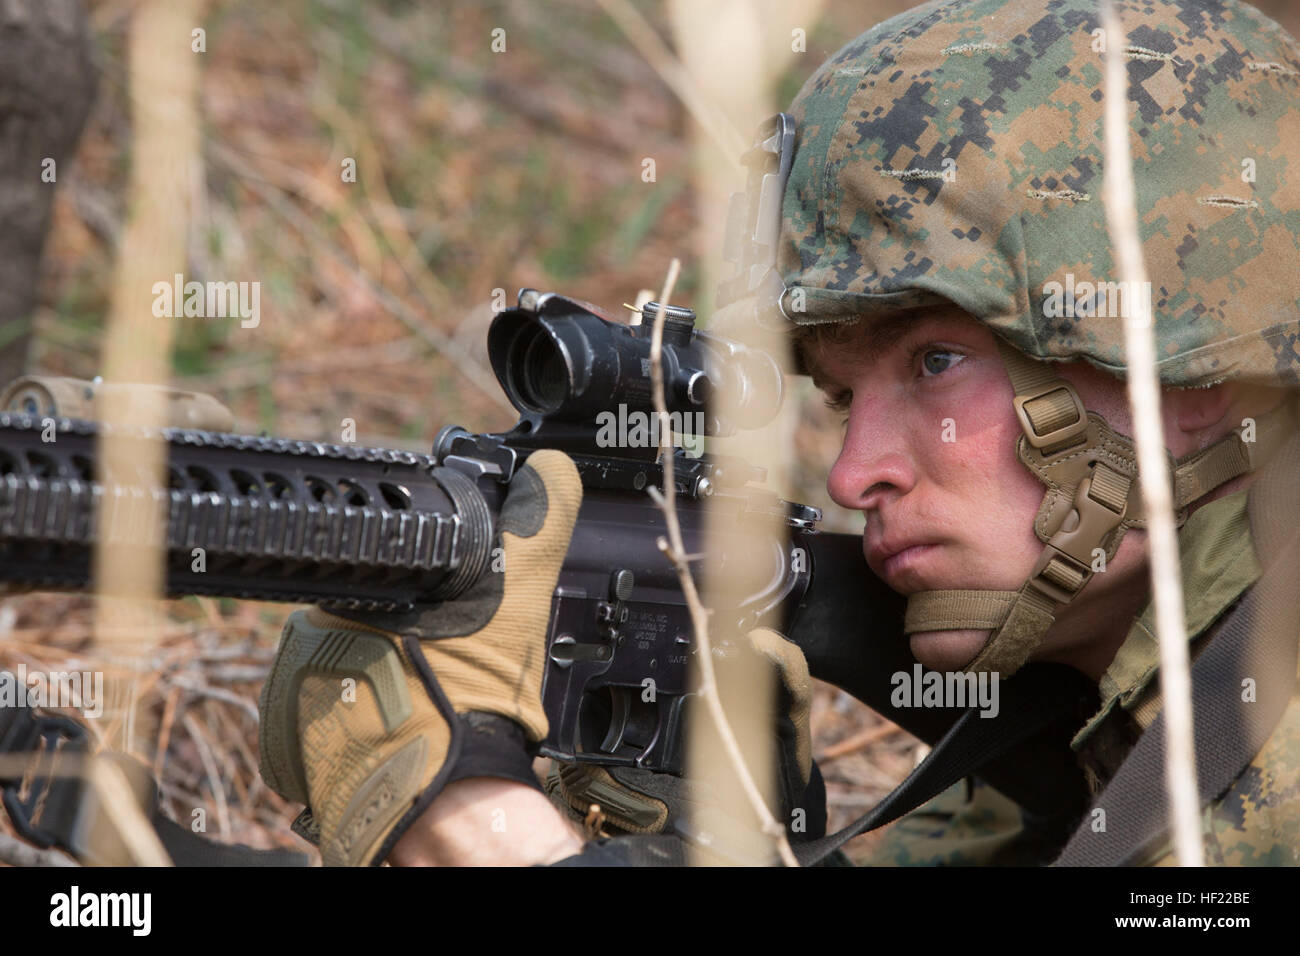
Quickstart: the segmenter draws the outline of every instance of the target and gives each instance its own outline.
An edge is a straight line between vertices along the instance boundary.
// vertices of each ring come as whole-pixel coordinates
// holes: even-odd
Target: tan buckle
[[[1013,405],[1027,439],[1032,446],[1041,451],[1050,447],[1075,444],[1085,437],[1088,425],[1087,413],[1079,396],[1072,386],[1068,383],[1058,380],[1028,394],[1017,394],[1013,399]],[[1025,408],[1027,403],[1046,397],[1057,391],[1065,391],[1072,400],[1076,411],[1076,417],[1074,422],[1043,435],[1039,435]]]
[[[1044,549],[1030,575],[1029,581],[1032,586],[1049,598],[1059,604],[1067,604],[1074,598],[1091,576],[1091,570],[1089,565],[1081,566],[1067,555],[1065,555],[1049,544]],[[1043,574],[1054,560],[1062,562],[1081,574],[1081,583],[1077,588],[1071,589],[1050,580]]]
[[[1089,496],[1093,478],[1091,474],[1080,481],[1073,502],[1073,512],[1078,515],[1078,522],[1067,531],[1065,525],[1052,536],[1035,565],[1029,579],[1033,586],[1057,603],[1064,604],[1072,600],[1092,576],[1092,553],[1123,520],[1128,510],[1127,505],[1118,513]],[[1045,578],[1044,574],[1053,560],[1057,560],[1082,576],[1079,585],[1071,589]]]

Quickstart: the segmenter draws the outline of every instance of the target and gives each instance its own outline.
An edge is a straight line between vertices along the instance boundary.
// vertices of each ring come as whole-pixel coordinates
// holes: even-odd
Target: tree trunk
[[[49,226],[55,185],[63,178],[94,97],[96,79],[88,20],[80,0],[0,0],[0,386],[25,371],[37,291],[38,265]]]

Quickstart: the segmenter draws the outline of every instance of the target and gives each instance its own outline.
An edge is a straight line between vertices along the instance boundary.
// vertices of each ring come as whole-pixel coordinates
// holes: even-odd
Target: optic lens
[[[514,366],[520,371],[515,381],[521,401],[534,410],[543,414],[549,414],[557,410],[563,403],[568,393],[569,379],[567,367],[559,347],[544,329],[535,328],[522,334],[516,344],[516,356],[522,358]]]

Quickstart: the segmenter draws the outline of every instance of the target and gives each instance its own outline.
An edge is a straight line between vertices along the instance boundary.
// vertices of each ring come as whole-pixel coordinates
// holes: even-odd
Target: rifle
[[[476,434],[452,425],[439,431],[430,454],[209,431],[232,421],[212,399],[171,392],[172,426],[153,434],[127,429],[122,439],[164,441],[168,447],[168,488],[151,487],[135,475],[102,475],[96,456],[96,438],[111,426],[90,421],[96,384],[29,378],[10,387],[0,415],[0,582],[12,589],[88,590],[96,536],[165,550],[167,595],[211,595],[389,612],[456,598],[494,570],[497,517],[510,480],[536,448],[559,448],[574,458],[585,495],[552,601],[542,698],[551,731],[540,752],[561,760],[682,772],[684,707],[692,696],[688,663],[694,649],[689,613],[674,569],[657,546],[664,522],[645,489],[663,482],[651,402],[649,364],[651,323],[625,326],[572,298],[523,289],[516,307],[499,313],[487,332],[490,365],[521,418],[508,433]],[[782,500],[760,486],[764,472],[737,458],[674,450],[678,511],[688,554],[703,552],[706,501],[715,516],[708,558],[720,581],[738,554],[764,562],[757,589],[717,587],[711,625],[722,644],[761,624],[789,633],[814,576],[819,550],[818,509]],[[670,306],[664,319],[663,366],[667,404],[682,441],[762,426],[776,414],[782,399],[782,373],[770,355],[695,328],[693,311]],[[860,538],[848,542],[860,557]]]

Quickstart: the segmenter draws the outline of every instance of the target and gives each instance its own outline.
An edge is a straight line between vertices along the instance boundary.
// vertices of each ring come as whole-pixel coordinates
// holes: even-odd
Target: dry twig
[[[868,728],[833,744],[817,755],[817,760],[833,760],[854,753],[895,734],[901,732],[901,728],[890,722],[886,722]]]
[[[6,834],[0,833],[0,862],[17,867],[75,867],[80,865],[60,851],[52,849],[39,849]]]
[[[231,828],[229,814],[224,790],[211,748],[204,733],[192,714],[187,713],[182,717],[182,722],[198,751],[216,807],[220,835],[223,840],[229,840]]]
[[[1174,846],[1180,866],[1203,866],[1193,742],[1190,676],[1180,566],[1160,406],[1154,329],[1150,295],[1139,294],[1124,318],[1129,405],[1133,419],[1141,489],[1147,517],[1151,578],[1160,651],[1160,676],[1167,730],[1166,777],[1172,811]],[[1110,0],[1101,0],[1103,32],[1110,39],[1106,55],[1104,132],[1105,138],[1105,209],[1120,281],[1129,289],[1147,289],[1148,278],[1140,241],[1134,179],[1130,162],[1127,81],[1122,28]]]
[[[139,805],[130,784],[120,767],[110,761],[95,758],[89,762],[87,780],[95,788],[101,811],[108,819],[124,843],[134,865],[145,866],[166,867],[172,864],[155,831]]]
[[[758,786],[747,766],[742,752],[722,706],[717,687],[708,628],[708,618],[691,573],[675,506],[674,450],[672,444],[672,428],[666,405],[662,363],[662,338],[669,300],[680,269],[680,261],[673,258],[659,301],[652,333],[650,364],[653,403],[659,418],[660,460],[662,464],[664,490],[660,492],[652,486],[647,490],[664,515],[668,538],[658,538],[658,547],[675,566],[691,616],[701,676],[698,696],[705,704],[744,792],[759,820],[762,831],[772,838],[783,862],[788,866],[799,866],[790,847],[785,830],[768,809]]]

